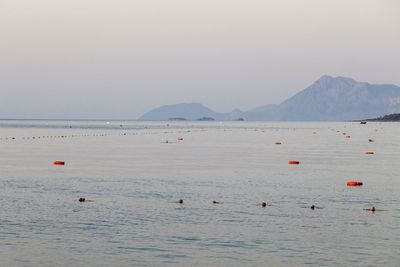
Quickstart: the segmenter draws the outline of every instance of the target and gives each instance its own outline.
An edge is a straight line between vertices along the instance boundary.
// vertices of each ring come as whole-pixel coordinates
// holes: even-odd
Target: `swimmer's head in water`
[[[181,198],[178,202],[178,203],[182,204],[183,202],[183,200]]]
[[[81,198],[83,197],[79,198],[79,202],[85,202],[85,198]]]
[[[261,205],[262,207],[266,207],[266,202],[262,202]]]
[[[310,208],[314,210],[315,209],[315,205],[311,205]]]
[[[375,211],[375,207],[373,206],[371,209],[371,211],[375,212],[373,211]]]

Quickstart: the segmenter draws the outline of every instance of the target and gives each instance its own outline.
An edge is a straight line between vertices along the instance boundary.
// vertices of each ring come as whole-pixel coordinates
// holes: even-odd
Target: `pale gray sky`
[[[112,118],[135,119],[145,112],[160,105],[184,102],[199,102],[219,112],[227,112],[236,107],[244,110],[261,105],[280,102],[303,89],[324,74],[351,77],[357,80],[373,83],[391,83],[400,85],[400,0],[292,0],[167,0],[0,0],[0,118]]]

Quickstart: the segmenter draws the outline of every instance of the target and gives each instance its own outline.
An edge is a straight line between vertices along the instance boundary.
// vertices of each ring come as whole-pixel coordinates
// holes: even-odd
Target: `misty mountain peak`
[[[320,78],[310,86],[310,89],[326,90],[333,89],[350,89],[354,87],[359,83],[351,78],[338,76],[339,77],[333,77],[328,75],[324,75]]]

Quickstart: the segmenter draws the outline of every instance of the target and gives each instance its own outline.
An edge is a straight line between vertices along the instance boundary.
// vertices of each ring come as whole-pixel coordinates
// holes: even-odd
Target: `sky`
[[[366,82],[400,84],[400,1],[393,0],[208,0],[46,0],[0,0],[0,118],[101,119],[136,119],[145,112],[162,105],[190,102],[198,102],[218,112],[228,112],[237,107],[243,111],[267,104],[278,104],[310,85],[322,75],[343,76]]]

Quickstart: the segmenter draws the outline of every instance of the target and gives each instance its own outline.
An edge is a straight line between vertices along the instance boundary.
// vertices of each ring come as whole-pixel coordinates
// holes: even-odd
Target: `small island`
[[[171,118],[168,118],[169,121],[184,121],[187,119],[180,117],[175,117]]]
[[[215,121],[215,119],[211,117],[200,117],[202,118],[198,118],[197,121]]]

